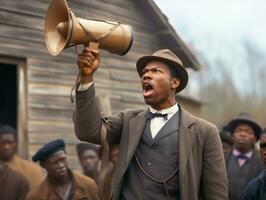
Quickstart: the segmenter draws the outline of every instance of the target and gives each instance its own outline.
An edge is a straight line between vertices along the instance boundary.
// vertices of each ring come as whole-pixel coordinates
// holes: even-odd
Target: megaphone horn
[[[50,5],[48,9],[47,14],[45,21],[45,41],[48,51],[51,55],[56,56],[60,54],[64,49],[74,45],[81,44],[88,45],[86,44],[94,42],[98,43],[100,49],[103,49],[116,54],[123,55],[127,53],[132,46],[133,38],[133,32],[131,26],[123,24],[119,22],[115,22],[99,20],[89,20],[76,17],[67,4],[66,0],[53,0]]]

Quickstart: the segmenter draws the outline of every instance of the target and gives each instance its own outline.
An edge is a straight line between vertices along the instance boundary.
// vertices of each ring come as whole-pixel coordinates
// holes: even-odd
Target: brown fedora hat
[[[176,71],[180,80],[180,84],[176,91],[176,93],[177,93],[184,89],[186,86],[188,82],[188,74],[186,70],[183,65],[182,61],[171,51],[168,49],[162,49],[155,52],[150,56],[144,56],[139,59],[136,64],[137,70],[140,76],[142,76],[142,72],[147,63],[151,61],[160,61],[170,65],[171,68]]]
[[[257,140],[258,140],[261,134],[262,129],[261,129],[260,125],[258,125],[250,114],[246,112],[241,112],[243,113],[238,114],[238,116],[231,120],[228,124],[228,129],[231,134],[233,134],[234,130],[235,129],[237,125],[242,124],[246,124],[250,125],[253,129],[255,133]]]

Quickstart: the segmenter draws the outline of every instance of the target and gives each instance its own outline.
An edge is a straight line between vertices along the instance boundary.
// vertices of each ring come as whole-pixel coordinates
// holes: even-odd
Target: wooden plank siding
[[[44,19],[50,0],[0,0],[0,56],[5,56],[25,59],[27,70],[27,113],[28,150],[28,159],[32,156],[40,146],[51,140],[58,138],[63,138],[67,144],[67,149],[70,161],[71,168],[79,168],[76,156],[75,145],[78,141],[74,134],[72,116],[74,105],[70,103],[69,97],[70,89],[74,83],[77,72],[76,60],[77,56],[73,48],[67,49],[59,57],[53,57],[49,55],[44,44]],[[143,55],[149,54],[161,47],[162,42],[160,37],[157,33],[157,29],[154,20],[145,14],[145,10],[141,9],[139,1],[127,0],[114,0],[110,1],[106,0],[70,0],[69,4],[77,17],[90,19],[94,18],[99,19],[115,21],[119,21],[132,25],[134,32],[134,40],[132,48],[127,55],[121,57],[101,50],[101,65],[95,75],[95,84],[100,106],[103,112],[110,113],[107,107],[111,106],[111,112],[118,112],[127,108],[137,108],[144,107],[144,103],[141,94],[141,87],[135,67],[136,60]]]

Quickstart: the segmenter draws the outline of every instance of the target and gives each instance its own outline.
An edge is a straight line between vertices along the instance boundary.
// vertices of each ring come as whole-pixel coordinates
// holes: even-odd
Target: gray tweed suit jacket
[[[179,176],[181,200],[196,200],[200,199],[213,200],[224,200],[228,199],[228,186],[226,170],[222,148],[221,141],[216,127],[208,122],[194,116],[189,113],[180,106],[180,119],[178,139],[179,143]],[[135,152],[143,131],[146,120],[145,115],[148,110],[128,110],[106,118],[111,129],[107,134],[108,144],[120,144],[120,150],[114,176],[112,191],[112,199],[119,199],[120,190],[123,177],[130,163]],[[102,123],[102,119],[99,111],[96,105],[95,96],[95,90],[93,85],[87,91],[76,91],[76,109],[73,116],[76,136],[81,140],[93,143],[100,144],[100,135]]]

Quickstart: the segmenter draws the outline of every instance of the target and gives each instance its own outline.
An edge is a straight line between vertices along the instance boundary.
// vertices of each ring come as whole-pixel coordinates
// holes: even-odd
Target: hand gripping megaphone
[[[45,21],[45,41],[48,51],[51,55],[56,56],[60,54],[64,49],[75,45],[82,44],[86,45],[91,44],[96,44],[96,48],[103,49],[116,54],[123,55],[127,53],[132,46],[133,38],[133,32],[131,26],[123,24],[119,22],[115,22],[99,20],[89,20],[76,17],[67,4],[66,0],[52,0],[52,1],[48,9],[47,14]]]

